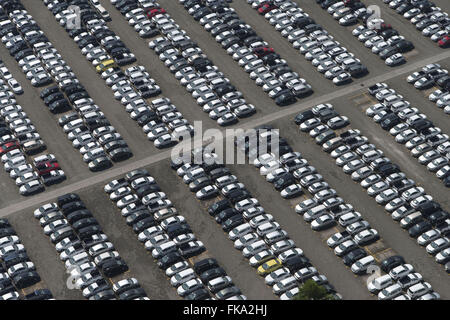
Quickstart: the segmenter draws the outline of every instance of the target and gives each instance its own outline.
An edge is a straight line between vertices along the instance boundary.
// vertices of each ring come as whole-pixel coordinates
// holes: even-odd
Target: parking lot
[[[311,96],[299,97],[295,103],[281,108],[261,89],[199,22],[194,20],[178,1],[159,1],[169,15],[243,95],[247,103],[255,106],[256,113],[247,118],[242,118],[230,128],[249,128],[269,124],[280,130],[280,135],[313,166],[346,203],[350,203],[380,234],[383,239],[373,245],[370,254],[377,258],[377,263],[394,253],[400,255],[413,266],[443,299],[450,299],[450,282],[446,270],[395,222],[383,208],[367,195],[366,191],[339,168],[331,157],[293,122],[295,115],[322,103],[331,103],[336,111],[350,120],[349,128],[356,128],[387,157],[438,202],[443,210],[450,212],[449,190],[435,175],[417,161],[404,146],[397,143],[391,135],[366,115],[366,109],[379,102],[366,90],[377,82],[384,82],[407,100],[446,134],[450,135],[448,115],[427,98],[431,90],[416,90],[405,78],[429,63],[439,63],[441,67],[450,70],[450,52],[420,34],[408,20],[401,17],[380,0],[362,0],[365,5],[376,4],[381,8],[381,17],[416,47],[403,55],[407,62],[401,66],[389,67],[351,34],[355,26],[343,27],[315,2],[294,1],[342,45],[365,65],[370,73],[342,86],[333,85],[261,15],[246,1],[234,0],[230,5],[246,23],[274,49],[300,77],[305,79],[315,91]],[[44,3],[38,0],[21,0],[22,4],[64,59],[113,127],[121,135],[133,154],[131,158],[113,163],[113,167],[97,172],[91,172],[58,123],[58,115],[52,114],[39,96],[42,89],[33,86],[4,45],[0,45],[0,58],[25,92],[14,97],[29,117],[47,146],[47,152],[55,155],[67,178],[61,183],[50,186],[42,193],[26,197],[22,196],[6,171],[0,169],[0,216],[8,219],[20,238],[45,285],[56,299],[83,299],[82,291],[69,289],[66,283],[68,275],[53,244],[33,217],[33,211],[43,204],[56,201],[57,197],[74,191],[80,196],[129,268],[124,276],[136,278],[150,299],[181,299],[170,280],[158,266],[150,251],[146,250],[103,189],[106,184],[138,168],[146,168],[180,214],[184,216],[197,239],[203,243],[209,255],[215,258],[247,299],[279,299],[272,289],[233,245],[228,236],[207,212],[210,202],[198,200],[170,166],[170,148],[158,149],[125,110],[112,91]],[[314,231],[293,208],[307,196],[284,200],[265,180],[252,164],[226,164],[229,169],[281,226],[310,261],[344,299],[374,300],[378,297],[367,290],[367,276],[357,276],[336,256],[326,242],[339,229],[333,228],[323,231]],[[143,65],[161,89],[161,96],[167,97],[190,124],[200,120],[204,130],[214,128],[225,131],[217,122],[209,117],[174,76],[147,43],[158,37],[141,38],[109,0],[99,0],[111,18],[107,25],[136,57],[137,61],[127,66]],[[443,11],[450,12],[450,4],[444,0],[434,0]]]

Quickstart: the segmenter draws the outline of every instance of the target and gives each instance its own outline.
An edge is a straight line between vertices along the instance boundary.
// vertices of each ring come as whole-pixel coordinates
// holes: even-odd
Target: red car
[[[0,147],[0,155],[3,155],[10,151],[15,150],[13,149],[17,149],[21,146],[20,145],[18,141],[12,141],[4,144]]]
[[[57,170],[60,168],[59,163],[55,160],[51,160],[53,161],[42,162],[44,163],[38,163],[36,166],[37,171],[40,176],[47,174],[52,171]]]
[[[444,36],[444,37],[440,39],[438,43],[439,47],[444,48],[445,48],[449,47],[450,43],[450,36],[448,35]]]
[[[147,11],[147,14],[148,18],[151,18],[159,14],[163,14],[166,13],[166,10],[162,8],[154,8],[156,9],[151,9]]]
[[[259,57],[257,58],[259,58],[263,57],[267,55],[275,52],[273,48],[265,47],[258,47],[253,50],[253,53]]]
[[[277,6],[269,3],[263,3],[258,9],[259,14],[263,15],[273,10],[278,8]]]

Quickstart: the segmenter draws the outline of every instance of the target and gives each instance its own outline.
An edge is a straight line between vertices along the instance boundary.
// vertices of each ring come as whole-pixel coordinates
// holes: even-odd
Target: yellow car
[[[101,62],[96,68],[97,73],[100,73],[110,68],[118,67],[114,60],[110,59],[111,60],[106,60]]]
[[[265,276],[270,273],[282,267],[282,264],[280,260],[276,258],[277,259],[272,259],[266,262],[259,267],[258,267],[257,271],[260,276]]]

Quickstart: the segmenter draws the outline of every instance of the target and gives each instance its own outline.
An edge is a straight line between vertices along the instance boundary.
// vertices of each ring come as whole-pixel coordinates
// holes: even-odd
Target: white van
[[[325,206],[321,204],[310,209],[305,213],[303,217],[305,221],[310,222],[315,219],[321,215],[326,213],[326,208]]]
[[[240,237],[252,232],[253,229],[251,227],[247,222],[236,227],[229,232],[229,239],[233,241]]]
[[[390,300],[396,297],[402,293],[402,287],[398,284],[396,283],[382,290],[378,293],[378,300]]]
[[[388,275],[385,275],[378,277],[371,281],[367,286],[368,290],[372,293],[377,293],[382,290],[393,284],[393,282],[392,278]]]
[[[432,288],[430,284],[426,282],[422,282],[424,283],[419,283],[412,286],[407,290],[407,295],[412,299],[416,299],[419,297],[432,291]]]

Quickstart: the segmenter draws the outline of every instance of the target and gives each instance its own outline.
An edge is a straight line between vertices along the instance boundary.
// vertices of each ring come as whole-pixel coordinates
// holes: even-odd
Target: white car
[[[392,67],[406,62],[406,60],[402,54],[400,53],[396,53],[389,57],[385,60],[385,64]]]

